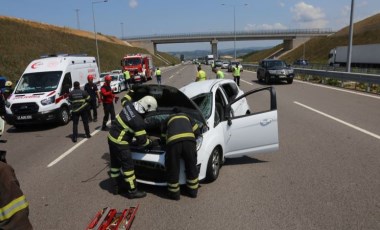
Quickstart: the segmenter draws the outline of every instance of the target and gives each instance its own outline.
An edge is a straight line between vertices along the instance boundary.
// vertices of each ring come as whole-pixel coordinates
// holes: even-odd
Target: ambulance
[[[29,64],[16,85],[13,92],[6,102],[6,114],[5,118],[8,124],[14,125],[16,127],[26,126],[30,124],[35,124],[51,122],[56,122],[59,124],[64,125],[68,123],[70,119],[70,105],[68,101],[69,94],[73,87],[73,83],[76,81],[80,82],[82,90],[87,81],[87,76],[90,74],[94,76],[94,83],[98,83],[100,78],[95,57],[89,57],[86,55],[61,54],[59,55],[49,55],[33,61]]]

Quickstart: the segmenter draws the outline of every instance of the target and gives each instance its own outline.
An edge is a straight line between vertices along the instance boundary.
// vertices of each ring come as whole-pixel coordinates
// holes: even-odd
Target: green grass
[[[52,26],[45,25],[41,26],[37,23],[10,18],[0,17],[0,26],[1,30],[0,43],[0,75],[6,76],[10,80],[15,81],[19,79],[28,64],[35,59],[38,59],[41,55],[48,54],[64,53],[75,54],[85,54],[96,57],[96,51],[95,40],[90,38],[76,35],[71,33],[72,29],[58,27],[51,29]],[[120,63],[121,58],[126,54],[131,53],[149,53],[147,50],[111,42],[118,39],[111,36],[106,36],[109,42],[98,39],[98,44],[101,67],[101,72],[121,68]],[[154,66],[166,66],[166,64],[154,56],[153,57]],[[181,61],[173,57],[171,59],[168,56],[172,57],[166,53],[165,58],[169,59],[172,64],[176,64]]]

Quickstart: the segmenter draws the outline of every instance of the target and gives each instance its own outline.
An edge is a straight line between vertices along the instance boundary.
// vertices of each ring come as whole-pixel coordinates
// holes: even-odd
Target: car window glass
[[[239,106],[243,104],[248,103],[249,107],[249,111],[244,111],[244,114],[248,115],[251,114],[255,114],[267,112],[271,110],[271,95],[269,90],[264,90],[262,91],[256,92],[248,95],[237,101],[233,103]],[[240,116],[236,114],[236,118],[237,117],[245,116],[244,115],[240,115]],[[235,109],[238,110],[239,108]]]
[[[192,98],[193,101],[199,108],[206,120],[211,116],[212,106],[212,93],[205,93]]]
[[[236,98],[236,97],[238,93],[238,89],[236,85],[237,84],[231,83],[227,84],[222,85],[222,87],[228,98],[228,101],[231,101]]]
[[[226,105],[224,97],[222,91],[219,89],[217,89],[215,96],[215,121],[214,126],[217,126],[221,121],[225,120],[224,111],[225,105]]]
[[[55,71],[51,72],[43,72],[29,73],[25,74],[21,77],[20,82],[15,90],[15,94],[22,93],[29,93],[48,92],[54,90],[56,90],[60,81],[62,73],[62,71]]]

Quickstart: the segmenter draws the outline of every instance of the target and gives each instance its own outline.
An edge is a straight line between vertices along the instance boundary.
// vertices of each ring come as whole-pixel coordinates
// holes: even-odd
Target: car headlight
[[[47,105],[51,104],[55,102],[55,96],[54,96],[41,100],[41,104],[43,105]]]
[[[196,140],[196,148],[198,152],[201,147],[203,140],[203,136],[199,136]]]
[[[9,101],[5,101],[5,106],[8,108],[10,108],[11,104]]]

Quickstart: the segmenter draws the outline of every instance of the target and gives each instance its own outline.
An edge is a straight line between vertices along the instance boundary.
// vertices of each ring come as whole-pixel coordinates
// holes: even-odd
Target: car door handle
[[[260,124],[264,126],[265,125],[267,125],[273,121],[273,119],[263,119],[265,120],[261,120],[260,123]]]

